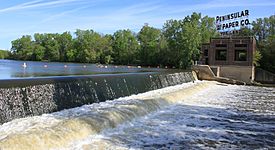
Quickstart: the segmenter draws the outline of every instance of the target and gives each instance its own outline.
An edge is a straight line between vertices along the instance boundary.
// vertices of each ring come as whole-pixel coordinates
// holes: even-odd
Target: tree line
[[[129,29],[119,30],[112,34],[102,34],[92,30],[76,30],[73,34],[69,32],[65,32],[61,34],[45,33],[43,34],[37,33],[32,36],[25,35],[18,39],[12,41],[12,46],[9,58],[12,59],[22,60],[45,61],[79,62],[84,63],[92,63],[113,64],[128,65],[135,64],[140,65],[163,66],[173,66],[186,69],[191,65],[193,60],[199,60],[201,43],[208,43],[211,37],[220,37],[215,27],[215,19],[207,16],[203,16],[199,13],[194,13],[179,20],[167,20],[161,29],[156,28],[146,25],[143,26],[137,34]],[[257,58],[261,67],[262,68],[275,73],[275,16],[274,15],[264,18],[260,18],[252,22],[252,27],[241,29],[240,36],[255,36],[257,43]]]
[[[169,20],[165,22],[162,29],[158,29],[147,25],[144,25],[138,33],[135,33],[129,29],[116,31],[113,35],[99,33],[93,30],[82,30],[78,29],[75,33],[65,32],[61,34],[45,33],[44,34],[36,33],[33,36],[25,35],[18,39],[12,41],[11,55],[10,58],[20,60],[47,61],[77,62],[86,63],[118,64],[125,65],[133,64],[157,66],[174,66],[180,68],[185,68],[189,67],[192,61],[199,58],[200,52],[200,44],[203,42],[208,42],[211,36],[216,36],[218,35],[215,29],[214,18],[206,16],[202,17],[200,13],[193,13],[192,15],[188,16],[181,20]]]
[[[275,15],[271,15],[270,17],[259,18],[252,22],[252,28],[245,28],[241,30],[240,34],[246,36],[254,36],[256,39],[257,43],[257,50],[261,56],[257,56],[261,58],[258,63],[261,68],[269,71],[275,73]]]
[[[0,50],[0,59],[4,59],[8,57],[9,56],[9,52],[5,50]]]

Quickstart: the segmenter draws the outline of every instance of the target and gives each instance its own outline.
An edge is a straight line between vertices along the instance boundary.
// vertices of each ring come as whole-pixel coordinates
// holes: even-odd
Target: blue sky
[[[165,21],[169,19],[180,19],[194,12],[201,12],[203,16],[206,15],[213,17],[220,15],[225,15],[229,13],[237,12],[249,8],[250,14],[249,20],[255,20],[255,18],[266,17],[275,14],[275,0],[149,0],[93,0],[0,0],[0,49],[10,49],[11,45],[11,41],[21,37],[23,35],[32,35],[35,33],[61,33],[67,31],[73,32],[77,29],[93,29],[98,32],[103,33],[112,33],[120,29],[130,29],[136,32],[138,32],[145,23],[149,23],[150,26],[161,28]]]

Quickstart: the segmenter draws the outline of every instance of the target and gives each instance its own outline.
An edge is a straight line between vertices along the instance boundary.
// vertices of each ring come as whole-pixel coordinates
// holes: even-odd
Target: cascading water
[[[177,73],[138,73],[124,74],[102,75],[71,77],[42,78],[24,79],[0,80],[0,124],[13,120],[13,119],[53,112],[80,106],[86,104],[90,104],[127,96],[134,94],[142,93],[148,91],[162,88],[187,82],[194,81],[194,78],[191,72],[181,72]]]
[[[274,116],[275,112],[275,95],[274,88],[252,87],[246,86],[228,85],[215,82],[195,81],[151,91],[144,93],[121,98],[111,101],[101,102],[47,114],[13,120],[0,126],[0,149],[111,149],[216,149],[272,149],[275,145],[275,120]],[[169,83],[164,80],[159,80],[160,85]],[[125,89],[131,90],[129,86]]]
[[[113,128],[122,123],[150,113],[174,103],[180,100],[185,99],[191,95],[211,85],[211,83],[205,82],[197,82],[193,83],[185,83],[185,84],[153,91],[144,94],[129,96],[131,97],[122,98],[112,101],[102,102],[71,109],[61,111],[50,114],[45,114],[40,116],[18,119],[4,124],[0,129],[0,149],[37,149],[37,148],[41,149],[62,148],[67,147],[69,143],[86,138],[91,135],[97,134],[98,133],[105,129]]]

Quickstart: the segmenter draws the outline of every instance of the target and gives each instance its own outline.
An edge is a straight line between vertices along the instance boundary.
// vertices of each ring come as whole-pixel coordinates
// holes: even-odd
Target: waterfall
[[[107,100],[111,100],[117,98],[145,92],[162,88],[188,82],[195,80],[191,72],[163,73],[136,73],[122,74],[102,75],[84,76],[62,77],[37,78],[1,80],[0,83],[0,124],[19,118],[30,116],[34,116],[49,113],[93,103],[103,102]]]
[[[130,121],[136,117],[143,116],[164,107],[184,100],[188,100],[188,98],[197,92],[209,87],[214,83],[202,82],[197,82],[194,83],[190,82],[175,86],[152,91],[146,93],[118,99],[111,101],[96,103],[90,105],[86,105],[76,108],[69,109],[49,114],[45,114],[41,116],[37,116],[19,119],[3,124],[0,129],[0,149],[38,149],[52,149],[69,148],[70,143],[75,142],[96,134],[105,129],[112,128],[126,121]],[[178,83],[177,79],[181,74],[174,75],[162,76],[157,79],[152,77],[152,80],[164,81],[161,85],[167,84],[166,85],[172,84],[165,81],[173,79],[174,83]],[[130,88],[130,81],[128,84],[129,91],[134,91],[135,88]],[[158,87],[156,83],[154,88]]]

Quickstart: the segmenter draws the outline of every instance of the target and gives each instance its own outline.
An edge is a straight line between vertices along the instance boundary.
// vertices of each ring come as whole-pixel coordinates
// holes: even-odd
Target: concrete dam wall
[[[87,104],[89,104],[101,102],[131,95],[175,85],[196,80],[191,72],[163,72],[161,73],[141,73],[119,74],[102,75],[61,77],[41,78],[18,79],[2,80],[0,82],[0,124],[19,118],[44,114],[80,106]]]
[[[256,68],[255,80],[258,82],[262,83],[271,84],[275,84],[275,74],[272,73],[267,71],[260,68]]]

